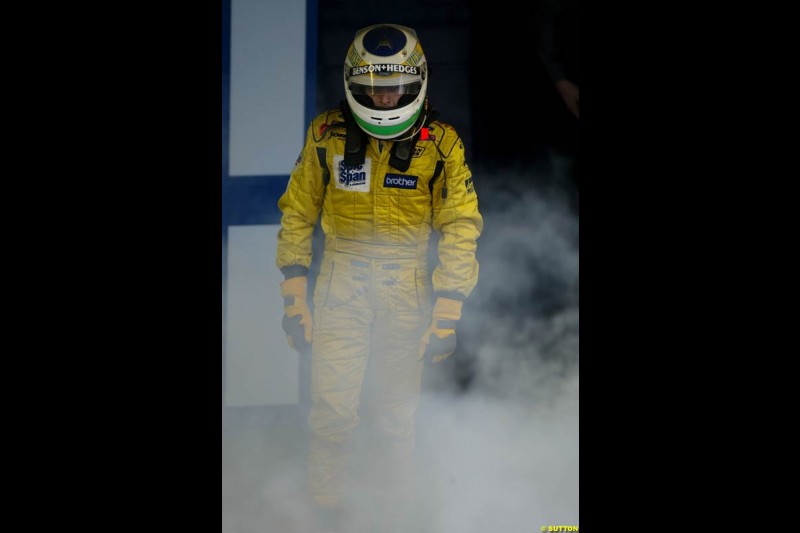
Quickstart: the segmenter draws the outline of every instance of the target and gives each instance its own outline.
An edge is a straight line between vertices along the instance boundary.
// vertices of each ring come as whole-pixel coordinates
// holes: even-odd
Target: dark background
[[[464,0],[412,0],[400,3],[347,0],[321,0],[318,4],[318,70],[317,111],[338,106],[343,96],[342,67],[347,49],[357,29],[380,22],[391,22],[406,25],[416,30],[429,64],[430,76],[428,91],[430,103],[441,112],[440,119],[455,126],[466,143],[468,162],[479,167],[504,168],[526,166],[547,166],[549,154],[554,150],[576,160],[578,153],[578,121],[567,110],[537,55],[535,15],[544,8],[540,0],[526,3],[522,14],[520,4]],[[561,0],[555,28],[561,59],[568,68],[573,81],[579,84],[579,17],[577,0]],[[579,183],[576,167],[571,175],[572,182]]]
[[[48,67],[41,87],[49,93],[29,108],[54,105],[69,116],[51,112],[34,124],[61,128],[35,132],[67,148],[37,154],[35,161],[50,160],[54,171],[44,176],[73,197],[57,194],[52,205],[60,226],[36,233],[47,272],[68,295],[47,291],[38,312],[49,321],[33,338],[49,335],[55,342],[47,389],[58,395],[27,418],[42,430],[40,459],[51,458],[44,472],[27,472],[26,480],[55,479],[62,485],[93,477],[89,489],[76,491],[68,506],[48,513],[61,522],[78,510],[90,512],[97,525],[121,522],[152,529],[154,519],[169,530],[218,530],[220,381],[221,103],[220,86],[221,44],[220,3],[212,1],[191,6],[123,8],[78,33],[71,25],[56,50],[68,69],[56,78]],[[689,15],[658,5],[644,18],[638,6],[580,6],[592,9],[588,25],[591,46],[582,48],[584,66],[581,158],[584,174],[581,184],[581,421],[589,421],[581,443],[581,523],[639,524],[632,517],[675,516],[676,507],[654,510],[660,499],[648,495],[667,475],[670,454],[653,453],[654,448],[688,436],[685,430],[668,435],[653,427],[678,418],[655,400],[671,403],[687,388],[676,381],[654,393],[660,375],[688,374],[698,355],[678,342],[689,311],[705,320],[711,308],[706,286],[692,294],[681,293],[677,275],[714,282],[715,271],[696,271],[700,245],[687,254],[681,240],[695,220],[679,203],[701,187],[704,177],[672,161],[705,145],[689,135],[703,115],[696,107],[668,118],[687,102],[708,101],[696,88],[717,55],[685,74],[675,54],[674,28],[647,37],[662,17],[672,22]],[[528,6],[509,2],[415,1],[399,3],[319,1],[319,47],[320,88],[336,85],[336,96],[317,101],[321,107],[339,103],[342,87],[326,69],[340,69],[344,51],[357,28],[383,19],[416,28],[431,65],[431,101],[464,136],[472,169],[540,164],[549,146],[577,156],[577,123],[567,113],[541,69],[533,50]],[[61,99],[53,99],[55,87],[76,86]],[[51,324],[70,317],[64,332],[52,333]],[[94,171],[87,180],[69,173],[84,168]],[[100,152],[104,160],[90,164],[88,155]],[[52,238],[65,239],[64,250],[53,247]],[[697,211],[717,201],[689,205]],[[30,208],[27,195],[13,200]],[[71,228],[61,222],[81,217]],[[76,250],[87,252],[87,259],[76,258]],[[648,46],[646,59],[635,54]],[[684,83],[683,95],[672,89]],[[91,339],[90,354],[82,347]]]
[[[52,440],[75,442],[69,454],[54,457],[74,470],[46,479],[81,480],[88,464],[100,462],[104,476],[75,505],[55,515],[62,521],[93,500],[92,514],[106,512],[105,524],[122,519],[152,529],[153,516],[170,529],[218,530],[220,375],[220,202],[221,5],[214,1],[187,6],[123,6],[84,34],[50,16],[67,33],[56,48],[68,69],[61,77],[31,61],[48,78],[38,85],[48,93],[28,107],[39,108],[45,103],[74,112],[63,121],[53,112],[32,125],[62,126],[63,132],[35,132],[59,143],[73,139],[65,153],[38,152],[34,160],[50,159],[55,171],[45,175],[70,192],[82,183],[68,173],[91,165],[96,171],[85,183],[89,207],[101,206],[103,228],[114,231],[114,239],[99,238],[98,226],[82,222],[62,232],[70,249],[56,252],[49,242],[53,228],[41,232],[48,278],[61,271],[58,285],[81,293],[64,298],[47,294],[40,311],[49,319],[73,314],[72,336],[51,334],[59,344],[52,352],[65,370],[83,362],[91,384],[104,383],[110,399],[99,406],[96,393],[65,403],[76,383],[52,372],[66,392],[57,402],[70,421],[64,431],[52,431],[52,403],[29,419],[45,428],[43,457],[53,457]],[[707,430],[721,415],[740,412],[696,403],[692,390],[705,392],[723,380],[734,386],[754,383],[703,372],[734,351],[710,346],[748,328],[734,319],[718,329],[715,316],[730,308],[749,318],[751,309],[730,301],[740,294],[727,277],[749,249],[723,240],[751,236],[738,227],[752,218],[741,211],[755,192],[774,194],[774,186],[754,187],[756,179],[777,179],[786,173],[752,172],[743,186],[732,184],[745,156],[768,162],[777,151],[750,146],[762,129],[720,131],[738,126],[741,108],[753,95],[728,94],[746,77],[763,84],[763,68],[741,69],[753,39],[740,32],[754,24],[729,24],[719,6],[687,9],[661,3],[581,3],[582,110],[580,124],[580,181],[581,323],[581,522],[587,532],[598,522],[635,527],[658,519],[675,522],[685,509],[707,510],[659,494],[672,483],[707,494],[711,481],[680,454],[714,462],[723,445],[705,430],[694,435],[685,425],[688,420]],[[328,87],[323,69],[340,68],[344,50],[358,27],[381,20],[403,23],[417,29],[431,65],[431,101],[464,136],[479,192],[482,169],[543,164],[539,154],[551,145],[568,153],[578,145],[577,129],[544,75],[532,49],[529,3],[413,0],[400,3],[319,1],[319,39],[320,87]],[[96,334],[106,332],[93,358],[66,354],[67,341]],[[102,301],[79,313],[85,289],[95,287],[102,275]],[[59,195],[55,203],[69,216],[85,210]],[[75,247],[100,248],[89,262],[75,260]],[[765,102],[776,105],[780,98],[756,98],[760,113],[781,115],[777,108],[765,112]],[[107,153],[106,165],[88,164],[87,153]],[[54,87],[79,86],[66,98],[54,99]],[[337,104],[343,95],[335,75],[336,95],[318,105]],[[709,333],[701,346],[687,338],[687,333]],[[86,434],[76,431],[76,414],[84,413]],[[723,195],[732,189],[748,197],[733,201]],[[704,522],[725,520],[725,512],[715,512]],[[64,313],[51,313],[50,303],[63,304]],[[738,395],[716,394],[715,405]],[[723,248],[736,255],[712,256]],[[686,454],[690,442],[703,446]],[[100,54],[113,49],[111,60]]]

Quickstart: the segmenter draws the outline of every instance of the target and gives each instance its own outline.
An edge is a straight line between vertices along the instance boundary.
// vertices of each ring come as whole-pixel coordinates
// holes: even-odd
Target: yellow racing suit
[[[462,140],[452,126],[433,120],[413,146],[405,172],[391,167],[393,142],[363,136],[367,144],[362,165],[345,165],[346,127],[342,110],[333,110],[317,115],[307,131],[305,144],[278,205],[282,212],[276,263],[286,276],[306,275],[312,259],[312,233],[320,215],[325,244],[313,297],[310,428],[312,433],[309,454],[309,489],[316,503],[323,508],[338,508],[342,503],[344,475],[351,435],[359,422],[359,407],[369,358],[369,387],[377,393],[369,408],[380,416],[378,425],[387,439],[383,449],[398,484],[411,470],[414,440],[414,419],[420,396],[423,361],[418,356],[420,340],[431,319],[432,300],[436,294],[463,301],[476,286],[479,268],[474,254],[483,223]],[[438,263],[431,274],[428,265],[428,241],[432,230],[439,232]]]

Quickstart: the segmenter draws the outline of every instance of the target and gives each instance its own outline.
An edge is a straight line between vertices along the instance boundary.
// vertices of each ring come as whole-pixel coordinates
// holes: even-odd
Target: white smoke
[[[485,531],[537,531],[541,525],[578,524],[578,377],[562,383],[561,392],[542,405],[525,405],[480,395],[469,395],[459,398],[426,398],[427,404],[421,422],[429,425],[427,431],[420,432],[417,452],[420,462],[417,506],[422,510],[413,530],[440,533],[455,531],[470,533]]]
[[[579,375],[578,220],[567,199],[563,161],[556,159],[552,180],[520,171],[497,176],[473,168],[486,228],[479,242],[480,282],[467,304],[459,328],[459,358],[425,370],[424,394],[419,408],[414,493],[414,512],[407,527],[415,533],[484,533],[488,531],[519,532],[539,531],[542,525],[579,525],[578,498]],[[312,531],[305,493],[305,454],[307,450],[304,410],[286,407],[267,413],[240,409],[235,420],[223,421],[223,533],[291,533]],[[370,516],[372,507],[355,497],[352,506],[349,533],[379,533],[375,530],[361,529],[359,524],[380,523],[382,516]],[[370,489],[353,480],[351,489],[355,495]],[[369,448],[361,443],[359,454]]]
[[[542,525],[579,525],[579,380],[578,219],[567,195],[569,162],[553,155],[553,169],[546,177],[520,171],[491,175],[473,171],[487,229],[479,241],[480,282],[465,306],[465,315],[459,327],[459,356],[468,362],[469,378],[455,384],[452,373],[430,370],[419,414],[417,449],[418,466],[417,515],[411,531],[431,533],[503,531],[516,532],[538,531]]]

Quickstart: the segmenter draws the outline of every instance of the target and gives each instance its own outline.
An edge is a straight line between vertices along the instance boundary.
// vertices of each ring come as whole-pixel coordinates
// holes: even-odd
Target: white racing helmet
[[[391,139],[399,137],[414,126],[424,105],[427,87],[427,62],[414,29],[395,24],[376,24],[358,30],[347,54],[344,65],[344,83],[346,99],[357,124],[370,135],[379,139]],[[384,92],[401,93],[397,106],[389,109],[375,107],[370,96]]]

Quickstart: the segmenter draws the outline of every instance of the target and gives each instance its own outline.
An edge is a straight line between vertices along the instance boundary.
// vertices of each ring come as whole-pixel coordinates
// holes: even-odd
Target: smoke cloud
[[[479,241],[480,282],[466,304],[458,332],[459,348],[455,355],[439,366],[427,366],[419,411],[412,515],[407,517],[407,530],[422,533],[532,532],[549,525],[578,525],[579,356],[578,220],[569,172],[571,162],[552,155],[550,168],[539,171],[510,171],[492,174],[486,169],[472,168],[486,229]],[[305,455],[307,451],[306,407],[226,409],[223,421],[223,486],[222,513],[223,533],[290,533],[311,531],[311,517],[307,515],[305,489]],[[376,515],[370,494],[376,488],[364,484],[355,473],[350,488],[355,495],[349,513],[348,531],[371,533],[385,516]],[[368,427],[358,437],[354,452],[361,458],[370,452]]]

